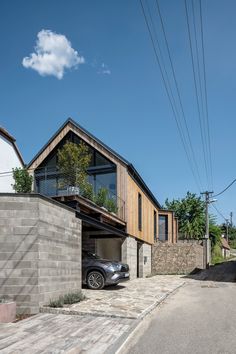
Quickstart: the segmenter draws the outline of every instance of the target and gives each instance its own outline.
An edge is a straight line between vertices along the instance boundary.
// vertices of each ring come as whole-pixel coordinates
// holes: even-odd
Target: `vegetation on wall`
[[[211,243],[211,263],[214,264],[218,263],[223,261],[224,258],[222,256],[221,244],[222,232],[221,227],[216,224],[215,218],[212,217],[210,218],[209,231]]]
[[[203,201],[193,193],[187,192],[186,196],[181,199],[173,199],[172,201],[166,200],[164,207],[175,212],[175,215],[178,219],[180,237],[188,239],[198,239],[203,237],[205,233],[205,206]]]
[[[14,183],[12,186],[16,193],[30,193],[32,190],[33,177],[31,176],[25,168],[14,168],[13,170],[12,168]]]

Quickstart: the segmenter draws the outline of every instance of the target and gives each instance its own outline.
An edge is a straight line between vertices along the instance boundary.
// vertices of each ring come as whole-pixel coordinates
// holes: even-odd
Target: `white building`
[[[0,127],[0,193],[7,193],[14,192],[12,185],[14,182],[12,175],[12,169],[18,167],[23,167],[24,163],[21,155],[16,145],[15,140],[6,130]]]

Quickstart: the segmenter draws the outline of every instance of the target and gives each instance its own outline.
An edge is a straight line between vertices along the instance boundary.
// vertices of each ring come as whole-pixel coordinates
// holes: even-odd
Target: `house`
[[[223,258],[227,258],[230,257],[230,247],[227,241],[223,236],[221,239],[221,246],[222,256]]]
[[[4,128],[0,127],[0,150],[1,154],[0,165],[0,193],[3,192],[9,193],[14,191],[12,185],[14,182],[12,175],[12,169],[15,168],[23,167],[24,165],[23,159],[16,144],[16,141]]]
[[[157,241],[177,243],[178,231],[177,220],[172,211],[163,210],[161,206],[138,172],[132,164],[83,128],[73,120],[69,118],[43,147],[27,166],[28,171],[34,176],[34,191],[51,198],[76,210],[76,215],[82,222],[82,248],[95,252],[102,257],[125,262],[129,264],[131,278],[143,277],[151,273],[151,247]],[[95,194],[99,193],[100,189],[105,187],[108,192],[109,200],[115,201],[115,208],[105,208],[92,200],[81,195],[77,186],[61,186],[62,175],[57,166],[58,150],[68,141],[78,144],[82,141],[88,146],[92,159],[87,172]]]

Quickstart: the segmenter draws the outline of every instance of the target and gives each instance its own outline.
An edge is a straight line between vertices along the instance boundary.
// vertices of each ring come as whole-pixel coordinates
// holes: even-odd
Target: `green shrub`
[[[99,206],[102,207],[106,207],[106,203],[108,198],[108,189],[103,187],[99,189],[95,199],[95,203]]]
[[[24,168],[14,168],[13,170],[12,168],[13,174],[13,178],[15,183],[12,186],[16,193],[30,193],[32,189],[32,187],[33,177],[29,175],[28,171]]]
[[[217,243],[213,246],[212,251],[212,256],[211,263],[214,264],[222,262],[225,259],[222,256],[222,252],[221,247],[219,243]]]
[[[230,240],[229,242],[230,246],[232,249],[236,249],[236,240]]]
[[[52,300],[50,300],[49,305],[49,307],[56,308],[63,307],[64,304],[70,304],[77,303],[83,300],[84,300],[85,296],[83,295],[81,291],[79,291],[77,292],[65,294],[64,296],[61,295],[58,299]]]
[[[60,296],[58,299],[54,300],[50,300],[49,305],[49,307],[56,308],[61,307],[59,308],[63,307],[64,303],[64,299],[63,296]]]
[[[83,300],[84,300],[84,294],[83,296],[82,292],[77,292],[73,293],[69,293],[65,295],[64,296],[64,304],[71,304],[79,302]]]
[[[88,199],[92,201],[94,200],[94,195],[93,188],[92,184],[91,184],[87,182],[85,183],[84,184],[82,188],[81,186],[81,194],[83,197]]]
[[[106,208],[107,208],[109,212],[117,213],[118,209],[116,203],[117,202],[113,199],[107,199],[106,204]]]

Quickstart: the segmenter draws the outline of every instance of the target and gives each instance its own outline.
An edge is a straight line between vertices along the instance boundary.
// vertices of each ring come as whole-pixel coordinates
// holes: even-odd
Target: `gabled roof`
[[[0,135],[1,135],[7,140],[11,143],[17,155],[23,166],[25,165],[21,154],[16,144],[16,139],[11,135],[10,135],[8,131],[2,127],[0,127]]]
[[[221,241],[222,247],[226,249],[230,250],[230,247],[227,241],[223,236],[221,239]]]
[[[89,137],[95,141],[105,149],[113,155],[124,164],[126,165],[129,173],[146,193],[153,202],[158,208],[161,208],[161,206],[142,178],[133,165],[114,150],[109,147],[99,139],[85,129],[71,118],[68,118],[62,125],[49,140],[40,150],[35,156],[29,163],[27,167],[28,169],[32,165],[35,160],[40,156],[47,147],[69,123],[70,124],[74,126],[80,130]]]

